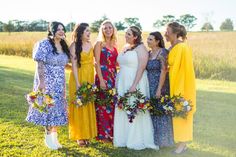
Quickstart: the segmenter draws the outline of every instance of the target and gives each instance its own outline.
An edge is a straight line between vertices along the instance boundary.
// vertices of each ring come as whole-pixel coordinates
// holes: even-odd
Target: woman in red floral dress
[[[116,61],[118,53],[116,47],[116,29],[112,23],[110,21],[106,20],[101,25],[100,30],[98,35],[98,39],[96,43],[94,48],[95,62],[96,73],[95,82],[97,86],[103,89],[112,88],[116,87],[115,86],[115,80],[117,72],[116,70],[116,66],[117,62]],[[99,105],[95,103],[96,109],[97,125],[98,133],[97,140],[101,140],[105,142],[112,142],[113,138],[113,134],[114,112],[114,103],[108,104]],[[100,94],[100,99],[104,99],[104,95]]]

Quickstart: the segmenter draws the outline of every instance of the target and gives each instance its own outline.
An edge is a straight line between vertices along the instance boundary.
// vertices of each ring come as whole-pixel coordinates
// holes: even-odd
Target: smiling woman
[[[49,25],[48,34],[48,38],[41,41],[36,44],[33,53],[33,57],[37,64],[34,81],[34,91],[38,91],[38,90],[42,91],[46,94],[53,95],[54,106],[49,108],[47,113],[40,112],[31,105],[29,108],[29,111],[26,120],[33,123],[37,125],[41,125],[45,127],[45,143],[49,149],[57,149],[62,147],[60,143],[58,142],[57,137],[57,127],[63,125],[67,124],[67,108],[66,110],[67,104],[65,98],[65,66],[68,62],[69,56],[69,50],[67,45],[64,39],[65,35],[65,28],[63,24],[59,22],[53,22]]]

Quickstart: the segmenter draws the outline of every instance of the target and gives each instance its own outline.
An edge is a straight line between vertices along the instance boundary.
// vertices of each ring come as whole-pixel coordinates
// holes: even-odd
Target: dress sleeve
[[[40,62],[40,61],[45,63],[46,61],[46,56],[48,51],[47,48],[47,43],[44,41],[40,41],[42,42],[38,42],[34,45],[33,52],[33,59],[38,62]]]

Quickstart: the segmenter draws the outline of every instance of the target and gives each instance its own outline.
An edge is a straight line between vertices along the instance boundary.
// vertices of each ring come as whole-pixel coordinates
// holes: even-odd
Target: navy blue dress
[[[50,43],[48,39],[45,39],[36,44],[33,51],[33,59],[38,62],[42,62],[44,66],[45,92],[46,93],[52,95],[55,103],[54,106],[50,107],[47,114],[43,112],[41,113],[36,109],[32,108],[32,106],[30,106],[26,120],[33,123],[37,125],[48,126],[58,126],[67,124],[68,120],[67,108],[67,104],[65,96],[65,66],[68,62],[69,60],[66,54],[64,53],[58,53],[60,54],[53,53],[53,48]],[[37,69],[35,73],[34,84],[34,90],[35,92],[37,85],[38,87],[39,82],[37,74]]]
[[[170,116],[165,115],[160,117],[158,116],[151,116],[153,124],[154,130],[154,143],[160,147],[172,146],[174,143],[173,138],[173,134],[172,117]],[[167,50],[163,48],[161,51],[160,55],[156,58],[148,61],[146,69],[147,69],[150,89],[150,97],[154,97],[156,96],[156,92],[159,84],[159,80],[161,73],[162,66],[166,64],[167,60],[168,51]],[[166,74],[166,79],[161,91],[162,95],[169,95],[169,81],[168,74]]]

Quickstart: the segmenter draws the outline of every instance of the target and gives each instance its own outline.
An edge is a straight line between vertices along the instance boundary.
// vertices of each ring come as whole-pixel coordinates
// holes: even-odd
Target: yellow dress
[[[73,140],[88,139],[89,139],[93,138],[97,136],[96,115],[94,103],[87,104],[84,106],[80,107],[76,107],[73,103],[75,99],[76,85],[74,77],[72,70],[70,74],[69,85],[69,138]],[[78,70],[78,78],[81,85],[84,82],[94,83],[94,64],[93,53],[93,49],[91,48],[89,52],[81,52],[81,66]]]
[[[170,96],[182,94],[181,95],[187,100],[191,100],[193,106],[192,110],[188,114],[187,119],[185,119],[178,117],[174,117],[173,120],[173,124],[174,138],[175,142],[184,142],[191,141],[193,138],[193,114],[195,113],[196,109],[196,97],[195,80],[195,76],[192,57],[192,51],[189,46],[185,43],[179,43],[172,48],[169,53],[168,60],[169,68],[170,90]]]

